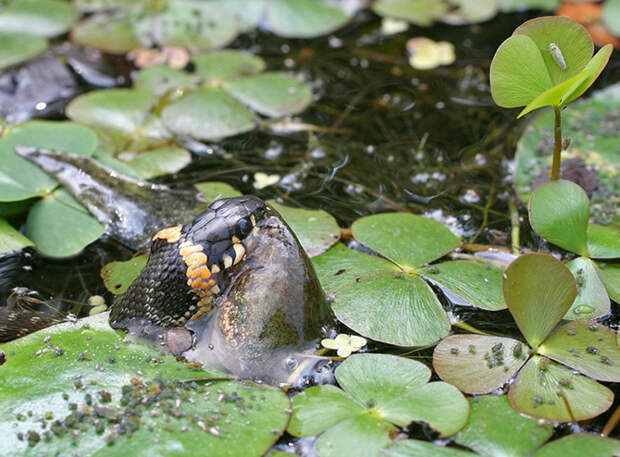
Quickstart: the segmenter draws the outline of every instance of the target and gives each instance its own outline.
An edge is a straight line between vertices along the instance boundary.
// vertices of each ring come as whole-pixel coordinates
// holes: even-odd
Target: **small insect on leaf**
[[[557,44],[553,43],[549,43],[549,51],[554,60],[557,64],[562,70],[566,70],[567,67],[565,62],[564,57],[560,49]]]

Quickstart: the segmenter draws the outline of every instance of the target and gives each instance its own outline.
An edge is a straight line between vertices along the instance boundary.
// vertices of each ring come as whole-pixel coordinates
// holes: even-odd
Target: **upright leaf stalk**
[[[551,175],[551,181],[555,181],[559,179],[561,158],[562,142],[561,120],[561,116],[560,107],[556,105],[553,106],[555,116],[554,129],[554,147],[552,168]]]

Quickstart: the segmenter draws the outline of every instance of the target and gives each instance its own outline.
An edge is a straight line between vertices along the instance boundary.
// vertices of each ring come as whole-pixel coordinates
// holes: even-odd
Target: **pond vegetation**
[[[0,326],[26,334],[30,315],[57,324],[0,345],[0,455],[180,455],[283,456],[289,455],[415,457],[518,456],[522,457],[611,456],[620,454],[620,409],[615,400],[620,374],[617,304],[620,300],[619,109],[618,55],[608,43],[595,52],[594,33],[567,17],[541,16],[559,6],[558,1],[374,0],[369,7],[316,0],[0,0],[0,72],[2,135],[0,139],[0,298]],[[327,319],[314,356],[286,353],[285,376],[243,372],[243,380],[220,368],[170,355],[168,334],[156,343],[111,329],[104,306],[125,292],[145,267],[151,237],[162,228],[187,224],[213,200],[253,193],[261,197],[284,218],[307,253],[335,319]],[[620,1],[608,0],[598,7],[597,24],[618,35]],[[265,328],[255,341],[281,336],[279,326]],[[44,99],[29,87],[54,87]]]

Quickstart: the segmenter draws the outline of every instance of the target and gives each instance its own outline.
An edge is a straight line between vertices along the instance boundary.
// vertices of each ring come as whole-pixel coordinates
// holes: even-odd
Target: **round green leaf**
[[[426,26],[431,25],[434,20],[439,18],[448,12],[448,6],[446,2],[433,0],[376,0],[371,6],[373,11],[377,14],[381,16],[404,20],[415,25]]]
[[[18,231],[13,228],[4,218],[0,218],[0,255],[15,251],[21,250],[25,247],[34,245],[34,243],[24,236]]]
[[[463,392],[475,394],[484,394],[499,388],[513,376],[526,361],[529,348],[519,341],[510,338],[464,334],[450,336],[441,341],[434,349],[433,358],[433,367],[441,379],[457,387]]]
[[[0,201],[16,201],[45,195],[57,186],[57,182],[28,160],[17,155],[14,151],[15,145],[28,146],[33,146],[89,156],[93,153],[97,145],[97,138],[94,132],[87,127],[69,122],[47,121],[31,121],[15,127],[4,137],[0,141]]]
[[[505,12],[522,11],[528,9],[538,9],[550,11],[556,10],[561,0],[499,0],[499,5],[500,11]]]
[[[607,64],[613,51],[613,47],[611,44],[607,44],[600,49],[592,58],[585,67],[584,70],[586,77],[583,81],[579,80],[574,83],[565,93],[560,101],[560,105],[563,106],[578,98],[580,96],[594,83]]]
[[[609,226],[604,226],[593,224],[589,224],[587,228],[587,241],[588,251],[592,258],[605,259],[620,258],[620,230],[617,228]]]
[[[421,272],[424,278],[439,286],[449,299],[461,305],[469,305],[492,311],[507,308],[503,297],[502,284],[502,269],[491,265],[470,261],[460,260],[439,263],[431,266]]]
[[[149,0],[73,0],[75,7],[81,12],[93,12],[103,10],[121,9],[138,7],[143,5]]]
[[[225,82],[223,88],[235,98],[255,111],[267,116],[276,117],[296,114],[304,110],[310,103],[312,99],[311,89],[307,84],[299,81],[294,77],[286,73],[280,72],[269,72],[256,75],[242,77]]]
[[[539,447],[550,438],[553,432],[553,426],[549,424],[539,424],[537,420],[525,417],[513,409],[506,395],[487,395],[470,399],[470,416],[466,427],[453,437],[455,442],[477,451],[480,455],[492,457],[521,456],[526,456]]]
[[[114,261],[107,264],[102,268],[100,274],[103,280],[104,285],[108,291],[116,295],[124,293],[146,264],[148,259],[148,255],[139,255],[127,261]]]
[[[608,0],[604,3],[602,17],[603,21],[609,30],[615,35],[620,36],[620,0]]]
[[[42,38],[26,34],[0,33],[0,70],[19,63],[37,55],[48,48],[48,41]]]
[[[616,303],[620,303],[620,264],[615,264],[609,263],[605,264],[601,263],[595,263],[599,276],[605,287],[609,295]]]
[[[320,210],[309,210],[281,205],[271,199],[268,204],[278,211],[287,223],[293,230],[309,257],[313,257],[325,252],[340,239],[340,229],[335,219],[327,212]]]
[[[498,11],[498,4],[497,0],[451,0],[450,4],[453,8],[447,13],[442,16],[440,20],[452,25],[458,25],[469,24],[487,21],[495,16]]]
[[[155,45],[161,47],[167,45],[179,46],[196,50],[205,50],[223,47],[230,43],[239,33],[238,22],[230,12],[216,4],[199,0],[176,0],[172,2],[168,2],[165,7],[153,15],[144,15],[134,25],[138,37],[142,44],[149,47]]]
[[[323,457],[379,457],[383,448],[391,443],[391,436],[397,433],[397,429],[388,422],[368,415],[360,415],[342,422],[329,429],[318,438],[314,445],[317,454]]]
[[[208,202],[212,202],[220,198],[236,197],[243,194],[232,187],[232,186],[226,183],[220,182],[204,182],[202,183],[195,184],[195,186],[203,195],[203,199]]]
[[[142,69],[135,78],[133,88],[142,91],[147,91],[159,96],[163,95],[169,91],[175,89],[182,89],[193,88],[195,85],[194,78],[189,74],[179,70],[170,67],[166,65],[157,65]]]
[[[107,324],[108,314],[104,313],[76,323],[62,324],[1,346],[8,358],[0,373],[0,432],[3,437],[0,447],[0,455],[14,456],[39,454],[69,455],[73,453],[114,456],[185,455],[227,455],[262,456],[278,438],[287,423],[289,402],[281,391],[272,388],[233,381],[219,381],[204,385],[177,381],[208,377],[214,375],[179,363],[170,355],[164,355],[152,345],[131,340],[111,329]],[[41,441],[31,447],[26,439],[20,440],[17,435],[32,436],[29,431],[38,433]],[[60,436],[45,431],[63,429],[53,421],[59,421],[68,429]],[[99,432],[96,423],[100,423],[103,433]]]
[[[382,457],[476,457],[479,455],[473,453],[457,449],[440,446],[435,445],[429,442],[408,439],[404,440],[398,441],[392,446],[387,449],[382,455]]]
[[[558,260],[548,254],[527,254],[521,256],[511,263],[504,273],[503,282],[504,296],[509,310],[523,335],[530,345],[535,349],[548,336],[568,310],[573,302],[577,294],[575,280],[570,271]]]
[[[546,70],[545,62],[541,53],[535,42],[526,35],[513,35],[504,41],[497,50],[493,58],[490,69],[490,80],[492,96],[497,105],[508,108],[526,105],[541,93],[553,86],[551,80]],[[522,62],[528,62],[528,65],[523,65]]]
[[[53,0],[14,0],[0,9],[0,31],[11,33],[23,33],[43,37],[52,37],[67,32],[77,19],[77,13],[71,3],[65,1]]]
[[[207,82],[224,82],[238,77],[252,75],[262,72],[265,68],[265,61],[260,57],[247,54],[234,50],[227,49],[217,52],[205,54],[201,54],[192,58],[195,68],[194,75],[201,77]]]
[[[233,14],[233,15],[238,21],[241,32],[249,32],[258,26],[263,16],[265,8],[265,0],[215,0],[211,3],[216,3]]]
[[[104,227],[64,190],[60,189],[46,196],[34,205],[29,213],[26,224],[26,236],[34,242],[38,251],[45,256],[58,258],[72,256],[79,253],[86,246],[100,237],[105,231]]]
[[[345,24],[349,19],[348,15],[339,7],[322,1],[310,0],[267,0],[266,6],[265,27],[279,36],[287,38],[310,38],[330,33]]]
[[[143,126],[150,114],[152,107],[156,101],[154,96],[148,92],[129,89],[109,89],[95,91],[79,96],[72,101],[66,108],[67,116],[75,121],[90,125],[116,130],[127,133],[132,132]]]
[[[572,273],[575,278],[577,286],[577,296],[570,309],[564,317],[564,319],[590,319],[602,316],[610,312],[610,301],[607,293],[597,273],[593,262],[589,259],[583,257],[579,257],[567,263],[566,266]]]
[[[358,241],[405,268],[413,269],[441,257],[451,251],[459,245],[459,238],[441,223],[419,216],[403,213],[387,213],[364,217],[355,221],[351,227],[353,235]]]
[[[349,249],[338,243],[326,253],[312,259],[316,271],[323,288],[333,298],[332,307],[337,318],[347,326],[366,337],[391,344],[403,346],[421,346],[434,344],[448,333],[450,325],[446,315],[435,295],[430,288],[421,278],[403,272],[394,264],[376,256],[372,256]]]
[[[162,111],[162,120],[168,129],[178,134],[192,136],[198,139],[213,140],[246,132],[253,129],[255,125],[255,119],[251,112],[232,97],[220,89],[214,88],[201,88],[194,92],[186,95],[168,105]]]
[[[604,412],[612,405],[614,395],[609,389],[586,377],[567,369],[544,357],[534,356],[526,364],[517,376],[509,391],[509,399],[514,408],[529,416],[554,421],[563,422],[587,420]]]
[[[620,382],[620,350],[616,343],[616,334],[608,328],[591,321],[574,321],[561,327],[540,346],[538,352],[571,367],[592,378],[604,381]]]
[[[132,175],[142,180],[146,180],[163,175],[175,173],[182,169],[191,162],[191,154],[186,150],[182,148],[174,146],[165,146],[153,149],[137,153],[127,153],[123,154],[123,162],[133,170]]]
[[[71,32],[71,39],[75,42],[82,45],[95,47],[109,53],[115,53],[122,54],[140,46],[140,42],[135,33],[135,29],[133,25],[136,20],[136,16],[131,14],[112,15],[106,14],[96,14],[76,25]]]
[[[532,457],[582,457],[586,455],[601,457],[614,457],[620,454],[620,441],[595,435],[585,434],[575,434],[563,437],[546,445],[537,452],[532,455]]]
[[[576,88],[587,82],[588,78],[588,72],[584,70],[584,71],[576,75],[572,78],[546,90],[529,102],[525,108],[517,114],[518,119],[532,111],[545,106],[563,106],[563,100],[566,95],[570,93]]]
[[[545,182],[538,186],[532,194],[528,207],[529,218],[531,226],[538,234],[552,243],[583,256],[588,256],[586,231],[588,226],[589,208],[589,200],[583,189],[578,185],[570,181],[559,180]]]

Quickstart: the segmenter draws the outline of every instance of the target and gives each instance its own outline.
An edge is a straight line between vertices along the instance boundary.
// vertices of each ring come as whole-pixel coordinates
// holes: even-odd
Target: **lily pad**
[[[460,260],[458,261],[450,261],[432,265],[420,273],[424,278],[441,288],[450,300],[460,305],[468,305],[494,311],[506,308],[501,285],[503,270],[495,266],[471,261]]]
[[[555,421],[568,422],[585,420],[596,416],[607,410],[612,405],[614,395],[609,389],[588,378],[556,364],[545,357],[533,356],[526,364],[519,373],[509,392],[509,398],[513,407],[526,414],[533,417]]]
[[[592,258],[606,259],[620,258],[620,229],[614,227],[602,226],[594,224],[589,224],[587,228],[587,240],[588,250]]]
[[[620,303],[620,265],[611,263],[605,264],[598,263],[600,264],[595,264],[600,278],[604,285],[609,295],[616,303]]]
[[[204,200],[208,202],[214,201],[220,198],[235,197],[243,194],[232,187],[232,186],[226,183],[220,182],[205,182],[194,185],[203,195]]]
[[[34,243],[24,236],[18,231],[13,228],[4,218],[0,218],[0,255],[15,251],[21,250],[25,247],[34,245]]]
[[[363,336],[379,341],[402,346],[416,346],[431,345],[447,335],[450,325],[446,315],[434,293],[420,277],[408,274],[392,262],[373,256],[349,249],[338,243],[327,252],[312,259],[323,289],[333,297],[332,308],[337,318],[343,323]]]
[[[0,70],[5,68],[22,62],[41,53],[48,47],[48,43],[45,39],[27,34],[5,33],[0,33]]]
[[[412,269],[437,259],[451,251],[459,245],[459,238],[450,231],[447,227],[440,223],[424,217],[401,213],[388,213],[364,217],[355,221],[351,228],[354,237],[364,245],[380,253],[404,268]]]
[[[128,133],[135,131],[144,125],[155,102],[155,97],[148,92],[129,89],[109,89],[90,92],[77,97],[67,106],[66,111],[68,117],[75,121],[90,125],[106,128]]]
[[[22,33],[42,37],[52,37],[67,32],[77,19],[77,12],[71,3],[65,1],[53,0],[14,0],[2,6],[0,10],[0,31],[11,33]]]
[[[296,114],[304,110],[310,103],[312,99],[312,94],[308,85],[299,81],[292,76],[281,72],[268,72],[261,74],[234,79],[225,83],[223,87],[228,93],[247,106],[264,115],[274,117]]]
[[[212,83],[218,81],[227,81],[239,77],[253,75],[264,71],[266,65],[264,61],[261,57],[243,53],[235,50],[229,49],[211,53],[197,55],[192,60],[195,66],[194,74],[202,78],[207,82]]]
[[[390,433],[397,431],[393,425],[404,426],[413,421],[424,421],[443,435],[449,435],[460,429],[466,422],[469,410],[467,402],[460,392],[451,385],[439,382],[427,383],[430,378],[430,370],[419,362],[394,356],[378,354],[362,354],[351,356],[336,369],[336,378],[343,390],[338,389],[330,385],[311,387],[293,398],[293,413],[287,431],[296,436],[309,436],[322,433],[315,443],[315,448],[321,457],[342,456],[377,456],[391,441]]]
[[[566,265],[575,277],[578,294],[570,309],[564,317],[566,319],[590,319],[602,316],[610,312],[610,300],[603,284],[599,278],[594,263],[588,258],[580,257],[567,263]]]
[[[532,457],[581,457],[585,455],[595,455],[598,457],[613,457],[620,454],[620,441],[595,435],[587,434],[573,434],[559,439],[548,444],[532,455]]]
[[[442,16],[440,20],[452,25],[458,25],[469,24],[487,21],[495,16],[498,12],[498,4],[497,0],[450,0],[449,3],[452,8],[449,12]]]
[[[133,25],[136,20],[136,16],[129,14],[124,14],[112,13],[110,14],[100,14],[94,15],[76,25],[71,32],[71,39],[77,43],[86,46],[92,46],[109,53],[117,53],[122,54],[140,46],[141,44],[138,38],[135,34]]]
[[[384,451],[382,457],[461,457],[478,457],[478,454],[462,450],[435,445],[429,442],[408,439],[396,442],[395,444]]]
[[[310,0],[267,0],[267,8],[264,20],[264,26],[277,35],[288,38],[311,38],[329,33],[339,28],[348,21],[349,17],[339,6],[322,1]]]
[[[536,348],[559,322],[569,309],[577,294],[575,280],[570,271],[558,260],[548,254],[527,254],[521,256],[511,263],[504,273],[503,289],[505,299],[519,329],[532,347]]]
[[[485,394],[499,388],[509,380],[521,367],[528,358],[528,347],[520,341],[510,338],[464,334],[450,336],[441,341],[434,349],[433,358],[433,367],[441,379],[457,387],[464,392],[474,394]]]
[[[191,154],[186,150],[182,148],[174,146],[164,146],[140,152],[127,152],[122,155],[123,162],[133,170],[132,175],[140,179],[145,180],[163,175],[175,173],[182,169],[191,162]]]
[[[194,92],[186,95],[166,106],[162,111],[162,119],[167,128],[178,134],[191,136],[198,139],[213,140],[246,132],[255,128],[255,119],[251,112],[232,97],[222,90],[217,88],[201,88]]]
[[[124,293],[146,264],[148,259],[148,255],[139,255],[127,261],[114,261],[107,264],[102,268],[100,274],[107,290],[116,295]]]
[[[86,246],[97,239],[105,232],[105,228],[63,189],[59,189],[43,198],[33,206],[28,215],[26,226],[26,236],[34,242],[38,251],[44,256],[61,258],[77,254]]]
[[[62,324],[1,346],[8,356],[0,374],[0,411],[1,455],[28,455],[53,452],[59,455],[75,452],[82,454],[101,452],[111,456],[132,455],[195,455],[205,452],[211,455],[223,455],[230,452],[234,455],[261,456],[273,444],[287,424],[289,401],[281,391],[267,387],[225,380],[204,385],[188,382],[195,378],[211,377],[218,374],[190,368],[178,362],[170,355],[163,355],[152,345],[127,339],[110,328],[107,323],[108,315],[104,313],[75,323]]]
[[[448,6],[444,1],[428,0],[376,0],[372,5],[372,10],[377,14],[384,17],[389,17],[404,20],[415,25],[426,26],[431,25],[433,21],[441,17],[448,12]]]
[[[191,89],[196,85],[195,80],[190,74],[170,67],[166,65],[157,65],[142,69],[137,75],[134,80],[134,89],[142,91],[147,91],[159,96],[163,95],[172,90],[181,89]]]
[[[517,456],[526,456],[539,447],[549,439],[553,432],[553,426],[549,424],[539,424],[537,420],[525,417],[512,408],[506,396],[488,395],[470,399],[470,416],[466,427],[453,437],[455,442],[474,450],[482,456],[494,457]]]
[[[607,328],[592,321],[577,321],[563,325],[541,345],[538,352],[571,367],[597,380],[616,382],[620,382],[620,350],[616,343],[616,333]]]
[[[0,201],[16,201],[45,195],[57,186],[56,181],[50,177],[38,167],[27,160],[15,154],[14,149],[15,145],[41,147],[89,156],[94,152],[97,144],[97,138],[94,132],[87,127],[68,122],[46,121],[31,121],[12,128],[0,141]]]
[[[340,239],[340,229],[335,219],[327,212],[320,210],[310,210],[298,208],[294,208],[278,204],[277,202],[271,200],[267,203],[279,212],[287,223],[293,230],[309,257],[313,257],[325,252]]]

